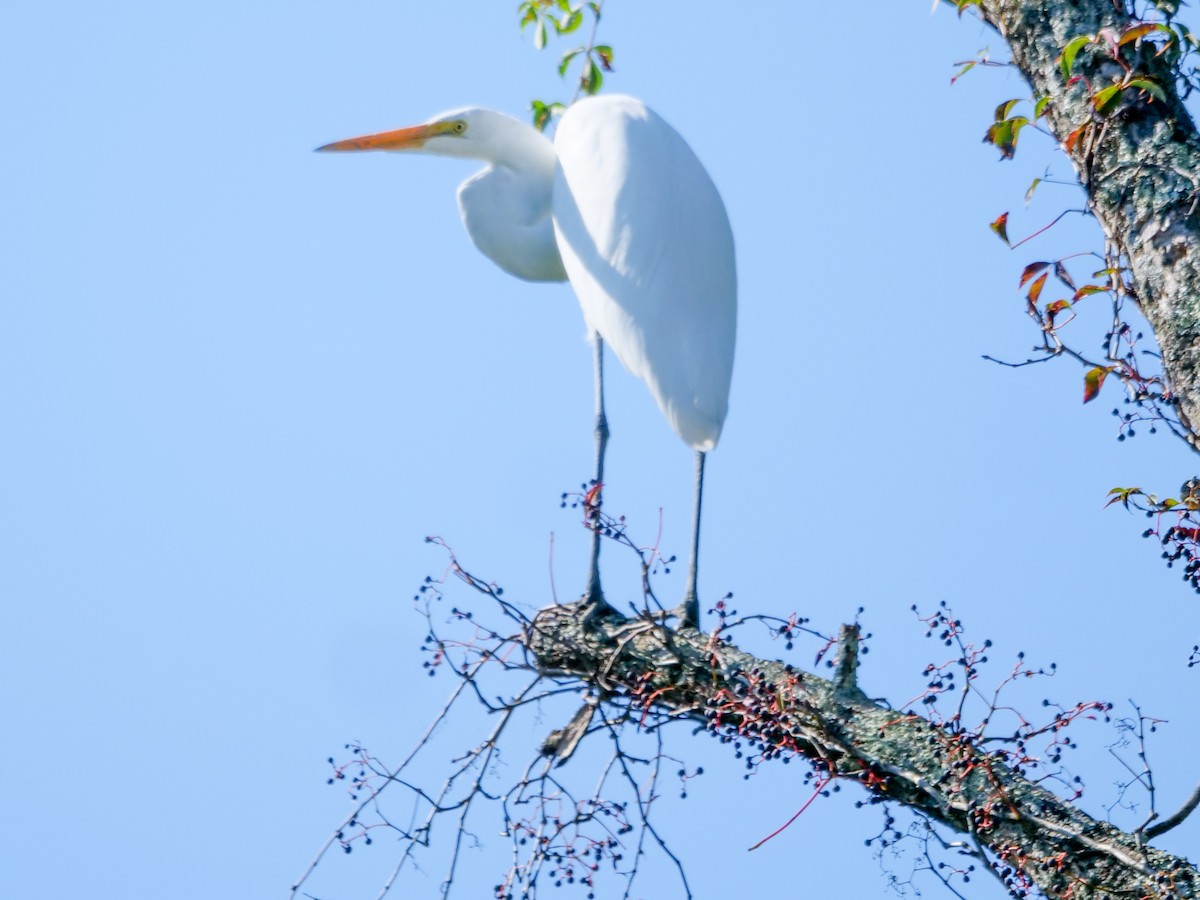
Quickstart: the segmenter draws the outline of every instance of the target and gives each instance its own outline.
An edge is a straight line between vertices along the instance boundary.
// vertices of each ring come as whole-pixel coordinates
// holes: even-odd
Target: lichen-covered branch
[[[983,0],[974,8],[1001,34],[1036,97],[1050,99],[1045,113],[1049,126],[1072,161],[1091,208],[1107,237],[1127,262],[1134,296],[1157,337],[1172,399],[1195,448],[1195,429],[1200,423],[1200,135],[1181,101],[1169,54],[1158,55],[1156,44],[1132,40],[1116,49],[1114,40],[1103,38],[1081,49],[1067,77],[1059,57],[1072,40],[1083,35],[1124,35],[1134,22],[1124,0]],[[1105,87],[1134,78],[1158,90],[1129,89],[1096,98]]]
[[[577,604],[543,609],[527,628],[523,640],[544,675],[575,677],[593,686],[601,696],[620,696],[636,705],[700,723],[719,736],[753,742],[764,758],[796,754],[809,760],[823,776],[858,782],[877,800],[895,801],[970,836],[989,853],[995,871],[1015,891],[1035,884],[1046,896],[1077,899],[1122,897],[1188,898],[1200,896],[1200,873],[1187,861],[1144,845],[1140,838],[1091,817],[1027,777],[1007,753],[985,749],[978,734],[940,725],[866,697],[855,683],[858,628],[846,626],[839,641],[839,661],[833,681],[743,652],[722,639],[690,629],[670,630],[650,620],[595,619],[587,628]]]

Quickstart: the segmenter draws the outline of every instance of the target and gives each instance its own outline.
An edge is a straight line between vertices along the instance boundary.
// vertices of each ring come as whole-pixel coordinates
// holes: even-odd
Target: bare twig
[[[1183,805],[1177,812],[1151,827],[1145,829],[1146,838],[1154,838],[1180,825],[1200,804],[1200,785],[1197,786]]]

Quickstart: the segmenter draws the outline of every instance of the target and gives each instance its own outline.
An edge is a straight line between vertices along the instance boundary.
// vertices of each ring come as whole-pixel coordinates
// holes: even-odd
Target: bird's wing
[[[679,436],[698,451],[716,446],[727,411],[736,329],[736,278],[732,235],[724,205],[712,181],[692,150],[673,128],[636,99],[618,96],[589,98],[572,106],[560,121],[555,139],[558,162],[553,199],[555,232],[563,262],[589,326],[601,335],[629,371],[646,382],[660,409]]]

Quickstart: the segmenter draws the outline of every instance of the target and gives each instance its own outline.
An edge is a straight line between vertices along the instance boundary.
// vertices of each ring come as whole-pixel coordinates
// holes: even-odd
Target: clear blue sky
[[[586,536],[557,498],[590,473],[590,362],[580,314],[568,288],[517,283],[473,251],[452,197],[470,165],[437,159],[312,154],[325,141],[405,124],[469,102],[522,115],[531,97],[563,95],[551,57],[516,31],[515,4],[357,3],[9,4],[0,18],[5,133],[0,241],[0,590],[5,616],[0,657],[4,722],[0,894],[16,898],[280,898],[347,807],[323,763],[351,739],[392,760],[406,752],[452,685],[420,671],[421,622],[409,598],[445,558],[421,539],[440,533],[474,571],[501,582],[509,598],[535,606],[550,602],[549,543],[560,598],[583,586]],[[986,224],[1007,208],[1014,235],[1029,232],[1078,199],[1072,188],[1043,189],[1024,211],[1025,186],[1047,166],[1070,175],[1047,141],[1031,134],[1011,164],[979,142],[996,103],[1025,93],[1013,73],[977,71],[951,89],[952,64],[997,41],[972,20],[917,0],[814,13],[806,4],[694,5],[610,2],[601,36],[618,54],[610,88],[642,96],[688,138],[722,190],[737,237],[741,304],[731,415],[710,464],[701,588],[709,600],[733,590],[741,612],[800,613],[830,631],[862,607],[874,639],[862,673],[868,692],[900,701],[920,692],[922,665],[941,656],[907,610],[949,600],[978,639],[992,638],[997,679],[1018,650],[1060,669],[1055,680],[1021,689],[1027,701],[1134,698],[1169,722],[1150,745],[1163,810],[1171,810],[1193,786],[1200,720],[1187,653],[1200,634],[1200,605],[1139,536],[1142,521],[1102,507],[1108,487],[1131,483],[1168,493],[1200,466],[1167,437],[1115,441],[1116,384],[1083,408],[1081,371],[1066,364],[1010,371],[980,361],[981,353],[1022,359],[1036,338],[1014,286],[1023,263],[1099,246],[1090,222],[1066,222],[1026,253],[1006,251]],[[863,840],[879,830],[878,813],[855,811],[853,789],[817,805],[765,848],[744,853],[807,799],[794,765],[747,780],[719,745],[679,730],[670,752],[706,770],[683,803],[666,799],[661,825],[689,866],[700,899],[738,895],[887,896],[887,885]],[[643,386],[612,365],[609,508],[649,543],[663,514],[663,548],[686,556],[691,455],[661,420]],[[333,861],[311,888],[325,900],[372,896],[395,845],[384,837],[368,852]],[[1117,735],[1101,725],[1080,727],[1073,769],[1088,777],[1087,809],[1103,816],[1121,772],[1103,749]],[[507,864],[494,824],[479,824],[489,848],[469,858],[478,898]],[[488,724],[465,716],[443,736],[447,748],[468,747]],[[439,870],[406,879],[398,896],[436,897]],[[674,896],[668,873],[653,871],[637,896]],[[637,574],[610,560],[609,590],[629,590]],[[1185,852],[1200,836],[1194,821],[1162,843]],[[977,877],[971,896],[1000,897],[999,887]],[[665,597],[683,590],[677,571],[659,583]],[[531,737],[562,724],[551,709]]]

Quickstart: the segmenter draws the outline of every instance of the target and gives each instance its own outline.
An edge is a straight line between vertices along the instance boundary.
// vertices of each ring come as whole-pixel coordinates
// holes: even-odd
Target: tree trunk
[[[1031,86],[1034,97],[1050,99],[1046,115],[1050,128],[1069,156],[1106,237],[1127,260],[1138,305],[1154,330],[1179,417],[1190,433],[1200,422],[1200,240],[1197,204],[1200,193],[1200,137],[1176,90],[1175,75],[1165,57],[1155,57],[1153,46],[1125,46],[1121,51],[1139,75],[1158,83],[1167,99],[1150,101],[1137,90],[1124,91],[1116,109],[1102,116],[1095,111],[1090,95],[1125,73],[1104,47],[1088,46],[1076,58],[1071,75],[1081,77],[1070,85],[1059,63],[1061,51],[1072,38],[1110,29],[1118,35],[1133,23],[1122,2],[1111,0],[982,0],[977,9],[1008,43],[1014,62]],[[1085,126],[1068,149],[1067,138],[1081,126]]]

